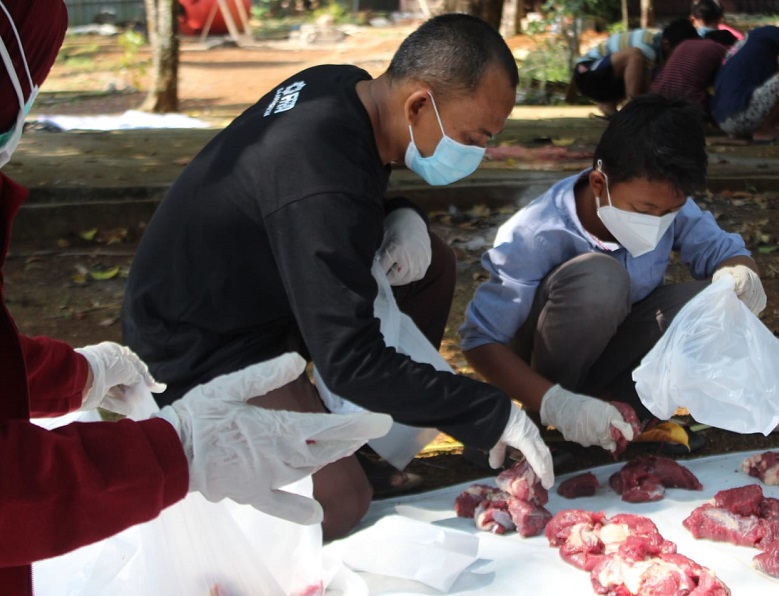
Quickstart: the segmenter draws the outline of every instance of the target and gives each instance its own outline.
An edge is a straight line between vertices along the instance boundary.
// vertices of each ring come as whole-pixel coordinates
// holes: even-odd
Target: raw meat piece
[[[563,497],[571,499],[579,497],[590,496],[595,494],[599,485],[597,478],[592,472],[586,472],[570,478],[562,482],[557,489],[557,493]]]
[[[540,535],[552,514],[542,506],[548,502],[548,493],[525,460],[500,473],[496,479],[497,488],[482,484],[474,484],[461,493],[455,500],[455,511],[458,517],[472,517],[479,529],[498,534],[503,534],[516,529],[521,537]]]
[[[764,498],[762,490],[760,486],[756,484],[746,486],[723,490],[716,493],[713,498],[713,503],[715,507],[723,508],[735,514],[740,515],[747,516],[751,515],[759,517],[761,509],[760,505]]]
[[[760,571],[770,576],[779,578],[779,542],[774,542],[767,547],[765,551],[755,556],[752,561],[755,568]]]
[[[751,456],[746,458],[741,464],[742,471],[753,477],[758,478],[767,485],[779,485],[779,452],[768,451],[761,454]]]
[[[545,505],[548,501],[548,492],[541,484],[539,479],[525,459],[516,463],[509,468],[499,473],[496,479],[496,484],[498,488],[518,499],[524,501],[528,501],[540,506]]]
[[[608,525],[613,527],[619,525],[623,526],[628,535],[627,539],[620,544],[620,554],[625,557],[629,554],[626,549],[634,546],[631,540],[640,539],[642,551],[644,556],[663,553],[667,554],[676,552],[676,544],[663,538],[656,526],[648,517],[631,514],[616,514],[608,520]],[[611,550],[608,539],[604,537],[604,541],[607,545],[607,551]],[[617,544],[616,540],[611,542]]]
[[[765,551],[753,557],[753,564],[756,569],[774,577],[779,577],[779,500],[764,497],[760,485],[753,484],[717,492],[710,503],[706,503],[693,510],[682,523],[695,537],[727,542],[741,546],[755,547]]]
[[[476,509],[481,502],[488,499],[493,500],[508,500],[508,495],[499,490],[498,488],[482,484],[474,484],[461,493],[455,500],[455,511],[458,517],[464,517],[473,518]]]
[[[623,402],[616,401],[612,401],[611,404],[616,408],[626,421],[632,428],[634,437],[638,436],[640,429],[640,423],[634,409],[629,405]],[[629,442],[616,427],[612,426],[610,430],[612,439],[616,441],[616,447],[613,454],[615,460],[623,453],[628,446]]]
[[[725,509],[716,507],[710,503],[706,503],[693,510],[691,514],[681,523],[689,530],[695,538],[703,538],[718,541],[723,541],[742,546],[756,546],[764,536],[764,532],[760,518],[753,516],[741,516]]]
[[[622,501],[633,502],[641,502],[654,501],[662,499],[666,488],[684,488],[690,490],[702,490],[702,485],[690,470],[669,458],[658,456],[641,456],[627,463],[621,470],[610,477],[609,483],[613,490],[622,496]]]
[[[770,520],[779,519],[779,499],[767,497],[760,503],[760,510],[759,517]]]
[[[512,498],[509,502],[508,507],[508,511],[518,533],[523,537],[535,536],[541,534],[548,522],[553,516],[547,509],[542,506],[536,505],[530,502]]]
[[[567,562],[578,568],[589,571],[595,566],[602,557],[621,551],[623,557],[642,557],[652,554],[675,552],[675,544],[662,538],[653,522],[646,517],[629,514],[619,514],[607,520],[603,513],[594,513],[581,510],[565,510],[553,516],[547,525],[546,536],[552,546],[560,546],[560,556]]]
[[[686,557],[676,553],[676,545],[662,537],[654,523],[647,517],[629,514],[620,514],[607,519],[602,512],[590,512],[582,510],[564,510],[553,516],[546,528],[546,534],[551,546],[559,546],[561,557],[567,562],[590,573],[591,582],[595,593],[619,596],[637,595],[654,596],[726,596],[730,593],[727,587],[710,571]]]
[[[604,512],[593,512],[577,509],[568,509],[561,511],[554,515],[545,528],[545,534],[551,546],[557,547],[564,543],[569,538],[575,527],[581,524],[586,524],[593,527],[601,525],[606,518]]]
[[[662,554],[644,559],[632,560],[616,556],[604,557],[591,572],[591,580],[594,591],[598,594],[669,596],[690,594],[712,596],[725,596],[730,594],[730,590],[709,570],[680,554]]]
[[[509,511],[507,502],[495,502],[488,500],[484,500],[477,506],[473,517],[478,529],[501,535],[516,528]]]
[[[755,484],[720,491],[714,495],[712,502],[703,504],[697,508],[683,521],[683,525],[692,533],[694,537],[726,542],[738,545],[762,548],[779,540],[779,520],[776,509],[779,503],[776,499],[764,497],[760,486]]]

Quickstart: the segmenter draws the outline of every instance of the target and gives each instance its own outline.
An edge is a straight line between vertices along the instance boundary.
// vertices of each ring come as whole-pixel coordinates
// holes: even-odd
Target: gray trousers
[[[572,259],[553,270],[540,284],[529,316],[509,346],[540,374],[567,389],[611,401],[623,401],[633,406],[641,420],[652,417],[640,401],[631,375],[644,356],[656,343],[680,309],[694,296],[708,285],[709,281],[697,281],[661,286],[637,303],[631,304],[630,279],[622,263],[607,255],[589,253]]]

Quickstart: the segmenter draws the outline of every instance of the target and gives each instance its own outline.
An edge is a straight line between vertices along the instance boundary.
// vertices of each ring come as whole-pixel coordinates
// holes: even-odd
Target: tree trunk
[[[641,5],[641,28],[653,27],[655,23],[653,4],[653,0],[641,0],[640,7]]]
[[[500,30],[503,7],[503,0],[471,0],[469,13],[473,16],[478,17],[490,24],[497,30]]]
[[[521,33],[521,20],[525,17],[524,10],[524,0],[505,0],[502,11],[500,33],[505,38],[511,37]]]
[[[156,113],[178,112],[178,60],[179,49],[176,12],[176,0],[144,0],[146,9],[149,38],[152,54],[152,81],[146,98],[140,109]]]
[[[629,31],[629,17],[628,0],[621,0],[621,4],[622,20],[625,31]]]

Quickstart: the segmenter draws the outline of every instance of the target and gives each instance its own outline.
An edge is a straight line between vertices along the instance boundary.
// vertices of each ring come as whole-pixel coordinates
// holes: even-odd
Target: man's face
[[[516,91],[503,71],[495,67],[491,67],[485,73],[475,92],[469,95],[460,97],[440,98],[434,96],[443,127],[444,132],[454,140],[465,145],[484,147],[490,139],[502,131],[506,120],[514,107]],[[412,124],[415,142],[421,154],[425,157],[431,156],[442,137],[442,133],[431,101],[427,101],[417,114],[412,114]]]

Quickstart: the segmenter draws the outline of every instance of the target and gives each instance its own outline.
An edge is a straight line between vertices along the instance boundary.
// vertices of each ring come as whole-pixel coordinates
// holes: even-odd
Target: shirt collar
[[[621,244],[602,240],[585,229],[580,220],[576,208],[576,203],[574,189],[577,183],[591,172],[593,168],[587,168],[578,176],[572,179],[572,183],[563,192],[561,198],[561,206],[564,212],[569,218],[581,236],[589,242],[592,247],[605,251],[612,252],[621,248]]]

